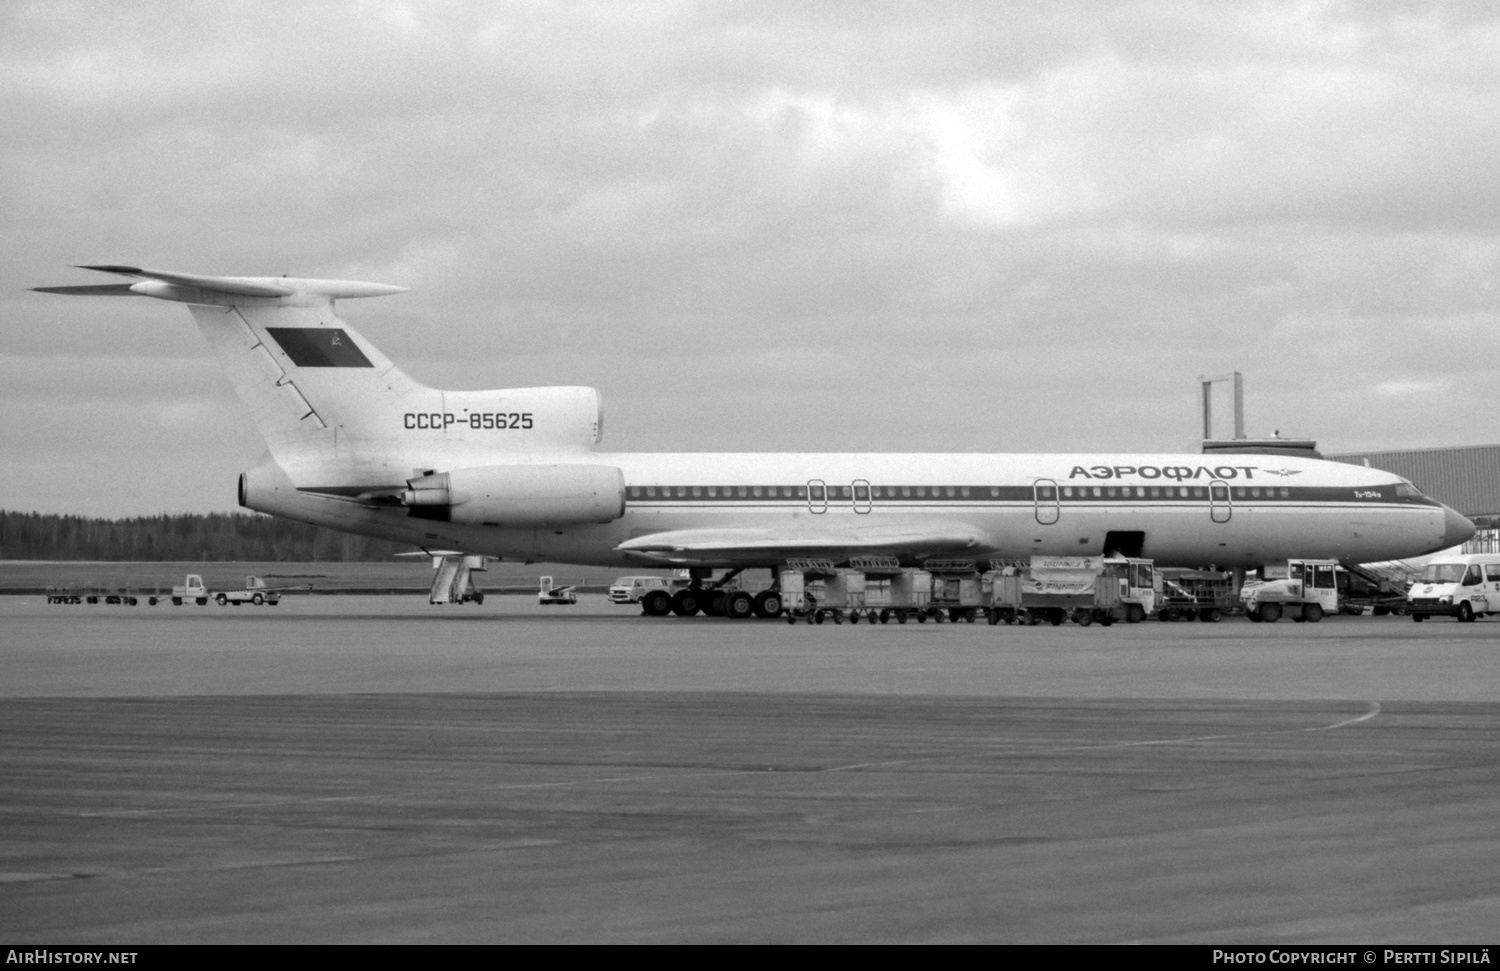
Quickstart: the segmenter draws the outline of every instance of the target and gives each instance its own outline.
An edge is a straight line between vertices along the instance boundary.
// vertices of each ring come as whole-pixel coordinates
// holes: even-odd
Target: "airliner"
[[[713,569],[777,568],[792,558],[895,557],[908,566],[934,558],[1021,559],[1035,555],[1125,555],[1151,558],[1161,565],[1242,569],[1291,557],[1331,558],[1350,563],[1411,558],[1460,544],[1476,531],[1468,520],[1390,472],[1296,456],[1251,454],[617,453],[598,450],[604,422],[600,396],[592,387],[542,387],[478,391],[439,391],[413,381],[335,312],[336,300],[404,293],[403,287],[341,280],[196,275],[117,265],[80,266],[129,279],[125,283],[36,288],[45,293],[147,297],[186,304],[268,446],[260,463],[240,476],[238,498],[244,508],[331,528],[431,548],[441,546],[495,558],[619,567],[686,567],[697,577]]]

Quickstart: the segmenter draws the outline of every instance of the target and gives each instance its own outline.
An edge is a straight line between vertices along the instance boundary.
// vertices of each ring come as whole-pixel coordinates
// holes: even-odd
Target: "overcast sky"
[[[202,274],[336,276],[409,286],[408,295],[340,303],[339,313],[420,381],[450,389],[584,383],[604,392],[608,450],[1196,451],[1198,375],[1244,371],[1249,432],[1309,435],[1330,451],[1500,442],[1500,13],[1493,3],[881,2],[755,3],[3,2],[0,11],[0,508],[115,516],[233,508],[235,479],[264,449],[185,308],[160,302],[30,294],[31,286],[111,282],[69,265],[113,261]]]

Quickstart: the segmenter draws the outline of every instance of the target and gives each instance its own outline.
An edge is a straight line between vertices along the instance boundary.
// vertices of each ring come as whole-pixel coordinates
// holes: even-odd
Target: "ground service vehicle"
[[[1430,560],[1407,593],[1407,610],[1415,621],[1421,621],[1430,616],[1452,616],[1462,622],[1470,622],[1483,615],[1500,613],[1500,553],[1441,555]]]
[[[1284,564],[1269,564],[1261,566],[1259,578],[1246,578],[1239,597],[1252,622],[1276,623],[1284,613],[1296,622],[1319,622],[1325,614],[1338,612],[1339,604],[1336,576],[1337,562],[1333,560],[1290,559]]]
[[[544,605],[571,605],[577,603],[576,585],[555,586],[553,576],[541,576],[539,580],[538,603]]]
[[[1164,569],[1157,572],[1162,584],[1161,595],[1157,603],[1157,615],[1160,620],[1171,621],[1196,618],[1205,622],[1219,622],[1225,616],[1239,607],[1231,575],[1223,572],[1180,569]]]
[[[669,592],[673,589],[671,578],[658,576],[623,576],[615,579],[609,587],[608,596],[612,603],[621,604],[640,603],[645,594],[653,590],[664,590]]]
[[[220,606],[231,604],[238,605],[249,603],[258,606],[264,604],[273,606],[279,604],[282,593],[273,589],[269,589],[261,578],[254,576],[246,576],[244,589],[225,591],[215,594],[214,598]]]
[[[203,582],[201,575],[188,574],[183,584],[172,586],[171,601],[174,605],[181,605],[185,602],[192,602],[202,606],[207,604],[209,599],[209,593]]]
[[[991,623],[1020,619],[1031,624],[1046,622],[1058,626],[1068,619],[1085,626],[1097,621],[1106,626],[1120,619],[1132,624],[1144,620],[1154,607],[1154,564],[1149,560],[1138,558],[1083,556],[1068,557],[1034,556],[1017,583],[1003,570],[992,580],[993,596]]]
[[[1245,568],[1263,561],[1310,554],[1363,562],[1408,558],[1453,547],[1473,535],[1475,525],[1397,476],[1381,470],[1285,454],[1260,454],[672,453],[601,451],[602,401],[594,388],[557,386],[444,392],[414,381],[335,312],[335,301],[400,293],[405,288],[357,281],[196,275],[119,264],[87,267],[114,276],[112,284],[42,288],[60,294],[151,298],[186,305],[267,443],[266,459],[240,477],[239,502],[245,508],[428,549],[444,546],[476,556],[628,568],[773,569],[792,557],[818,557],[842,564],[857,556],[895,556],[909,566],[934,558],[1014,558],[1128,551],[1165,565]],[[746,597],[725,590],[725,616],[741,616]],[[681,592],[683,609],[702,609],[698,594]]]

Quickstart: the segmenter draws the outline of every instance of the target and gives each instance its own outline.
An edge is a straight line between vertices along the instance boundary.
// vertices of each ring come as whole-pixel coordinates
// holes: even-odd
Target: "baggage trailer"
[[[956,623],[961,620],[972,623],[982,611],[988,613],[992,596],[987,595],[983,578],[973,559],[958,559],[942,560],[932,559],[924,562],[923,567],[931,576],[930,610],[933,617],[940,623],[945,610],[949,620]]]
[[[1020,585],[1020,619],[1029,625],[1047,622],[1055,626],[1061,625],[1066,619],[1086,617],[1092,622],[1103,557],[1032,556],[1030,566]]]
[[[780,571],[781,596],[786,619],[790,625],[802,620],[809,624],[821,624],[830,619],[835,623],[842,623],[845,616],[844,611],[849,605],[849,584],[845,571],[839,571],[831,560],[811,558],[794,558],[786,560]],[[863,591],[862,583],[858,595],[862,606]]]
[[[860,571],[863,578],[862,602],[864,615],[869,622],[889,623],[892,619],[903,625],[913,618],[924,623],[932,614],[931,600],[932,576],[926,570],[900,567],[894,557],[859,557],[850,560],[852,569]]]
[[[1014,624],[1019,620],[1025,619],[1022,610],[1022,587],[1026,580],[1027,569],[1014,565],[996,566],[988,575],[990,587],[990,605],[987,616],[990,625],[997,625],[1002,621],[1008,625]]]
[[[1191,620],[1195,618],[1203,622],[1218,623],[1225,616],[1238,611],[1239,605],[1234,591],[1232,575],[1225,572],[1182,569],[1164,569],[1158,571],[1162,584],[1162,593],[1157,605],[1157,617],[1163,621]]]
[[[1325,614],[1339,611],[1338,589],[1336,583],[1337,560],[1290,559],[1283,564],[1268,564],[1261,567],[1257,578],[1247,578],[1239,594],[1248,616],[1253,622],[1275,623],[1284,613],[1297,622],[1319,622]]]

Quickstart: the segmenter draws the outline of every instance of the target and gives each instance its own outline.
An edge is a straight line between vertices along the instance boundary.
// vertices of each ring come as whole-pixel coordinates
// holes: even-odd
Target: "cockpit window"
[[[1409,482],[1403,480],[1396,485],[1395,490],[1397,496],[1405,498],[1421,498],[1424,494]]]

